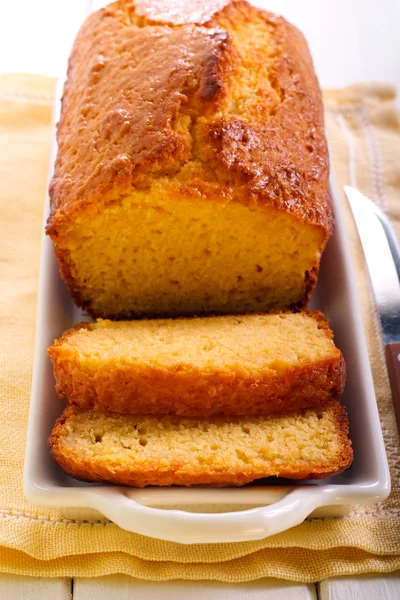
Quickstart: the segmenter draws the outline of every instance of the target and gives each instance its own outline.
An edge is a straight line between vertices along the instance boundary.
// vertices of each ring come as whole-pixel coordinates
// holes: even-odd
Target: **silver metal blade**
[[[372,201],[365,197],[368,202],[381,223],[383,227],[390,247],[397,271],[398,277],[400,280],[400,247],[393,229],[391,225],[389,220],[383,211]]]
[[[345,191],[351,207],[363,248],[377,307],[381,322],[383,336],[385,344],[396,341],[400,341],[400,284],[396,267],[383,224],[377,214],[375,205],[366,197],[357,190],[345,185]]]

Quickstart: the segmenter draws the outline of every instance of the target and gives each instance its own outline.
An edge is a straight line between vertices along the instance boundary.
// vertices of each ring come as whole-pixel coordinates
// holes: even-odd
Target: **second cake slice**
[[[67,332],[48,349],[52,359],[58,394],[80,407],[121,413],[193,416],[209,416],[215,414],[238,415],[260,415],[316,406],[341,395],[345,380],[345,364],[340,350],[336,348],[326,318],[319,312],[304,311],[299,313],[285,313],[119,322],[100,320],[95,323],[81,323]]]

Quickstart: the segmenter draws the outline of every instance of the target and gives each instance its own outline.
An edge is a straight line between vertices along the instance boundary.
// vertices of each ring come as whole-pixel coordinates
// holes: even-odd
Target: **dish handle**
[[[126,493],[126,488],[106,488],[87,493],[87,505],[97,510],[123,529],[158,539],[186,544],[205,543],[220,543],[258,540],[287,530],[303,522],[316,508],[330,504],[338,504],[340,499],[331,486],[310,485],[290,492],[282,499],[273,504],[241,511],[220,513],[197,513],[180,510],[149,507],[129,498]]]

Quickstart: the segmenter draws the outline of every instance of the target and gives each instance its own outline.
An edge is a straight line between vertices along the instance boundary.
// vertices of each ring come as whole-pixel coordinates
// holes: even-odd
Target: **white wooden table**
[[[254,3],[284,15],[301,28],[309,42],[322,87],[339,87],[359,81],[385,81],[395,83],[400,94],[400,0],[253,0]],[[243,584],[222,584],[210,582],[182,582],[152,583],[135,580],[125,576],[113,576],[94,579],[74,579],[66,578],[50,580],[0,574],[0,599],[17,600],[90,600],[159,600],[285,600],[400,600],[400,571],[389,575],[336,578],[309,585],[295,584],[269,579]],[[0,72],[32,72],[56,76],[64,73],[67,58],[75,33],[88,12],[108,2],[100,0],[22,0],[11,2],[0,0]]]

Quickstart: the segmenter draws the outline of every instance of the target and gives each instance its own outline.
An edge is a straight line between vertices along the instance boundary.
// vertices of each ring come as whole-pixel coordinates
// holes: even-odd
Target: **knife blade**
[[[385,347],[385,355],[398,428],[400,433],[400,285],[398,272],[394,258],[398,249],[397,241],[386,218],[372,201],[355,189],[345,185],[345,190],[357,227],[364,253],[382,330],[383,339]],[[392,236],[390,245],[387,236],[387,230]],[[397,253],[398,264],[400,267],[400,259]]]
[[[376,215],[381,223],[385,232],[396,267],[398,276],[400,280],[400,247],[393,229],[391,225],[389,220],[382,210],[373,202],[364,196],[365,200],[368,201],[369,205]]]

